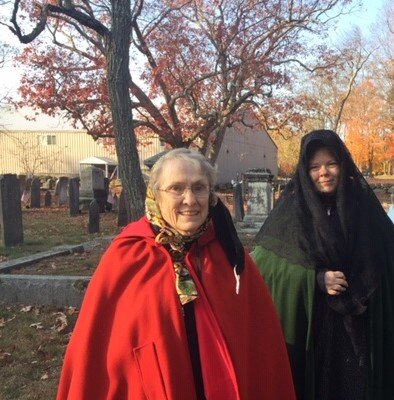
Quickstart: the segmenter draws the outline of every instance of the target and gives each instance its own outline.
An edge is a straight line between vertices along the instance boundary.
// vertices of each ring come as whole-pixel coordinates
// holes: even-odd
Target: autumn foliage
[[[138,0],[132,3],[131,72],[130,93],[132,97],[134,126],[137,133],[154,134],[173,147],[196,145],[206,154],[209,148],[214,160],[226,129],[242,118],[247,107],[261,107],[270,126],[281,127],[284,122],[295,130],[301,125],[303,116],[294,106],[295,101],[299,103],[299,110],[306,105],[302,100],[284,96],[282,88],[291,93],[296,70],[301,67],[313,70],[319,63],[321,68],[329,62],[331,53],[325,46],[309,39],[323,35],[329,26],[325,12],[335,9],[338,16],[349,0],[292,1],[208,0],[200,1],[180,0]],[[107,43],[95,30],[79,25],[72,16],[89,18],[91,26],[103,28],[111,22],[111,13],[105,2],[79,1],[68,3],[52,0],[48,13],[46,41],[32,43],[18,60],[27,67],[21,86],[22,105],[32,106],[46,113],[65,112],[70,120],[84,127],[94,138],[113,136],[107,89],[105,50]],[[32,2],[22,0],[27,16],[34,22],[43,8]],[[52,40],[55,46],[48,46],[48,40]]]
[[[387,108],[387,103],[378,91],[372,79],[366,79],[359,85],[354,90],[345,110],[343,121],[345,127],[345,142],[360,170],[368,174],[392,174],[394,150],[393,122]]]

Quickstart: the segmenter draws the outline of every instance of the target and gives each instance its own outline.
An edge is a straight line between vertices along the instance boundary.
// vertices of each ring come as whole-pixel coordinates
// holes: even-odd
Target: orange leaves
[[[388,105],[384,100],[371,79],[365,79],[354,91],[347,104],[343,117],[343,121],[346,126],[346,132],[345,141],[356,163],[360,170],[373,174],[390,173],[385,165],[392,163],[393,153],[393,134],[390,127],[391,123],[390,115],[388,111]]]

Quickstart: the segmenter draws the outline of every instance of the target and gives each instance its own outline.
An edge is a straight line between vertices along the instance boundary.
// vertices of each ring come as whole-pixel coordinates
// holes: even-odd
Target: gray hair
[[[207,177],[210,187],[213,189],[216,183],[217,175],[217,166],[212,166],[206,158],[200,153],[196,151],[190,149],[184,148],[178,148],[169,151],[161,157],[159,159],[154,165],[151,170],[149,179],[148,186],[154,190],[157,189],[158,182],[163,168],[164,164],[174,159],[180,159],[192,163],[196,166],[200,168]]]

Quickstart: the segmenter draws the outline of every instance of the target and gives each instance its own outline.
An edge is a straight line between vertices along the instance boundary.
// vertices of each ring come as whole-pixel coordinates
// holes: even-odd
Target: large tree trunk
[[[126,208],[129,221],[134,221],[141,217],[144,213],[145,185],[141,172],[132,118],[131,101],[129,89],[131,79],[129,69],[129,52],[131,29],[131,19],[130,0],[112,0],[112,29],[108,40],[107,49],[107,65],[108,83],[115,137],[115,142],[119,165],[120,176],[122,183]]]
[[[213,166],[215,164],[220,151],[225,134],[226,130],[226,127],[220,127],[216,132],[216,137],[214,141],[210,150],[210,152],[207,156],[208,159]]]

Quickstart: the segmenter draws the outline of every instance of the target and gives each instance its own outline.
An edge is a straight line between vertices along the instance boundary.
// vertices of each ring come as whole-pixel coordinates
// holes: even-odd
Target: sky
[[[364,36],[368,35],[370,26],[375,23],[379,12],[387,0],[364,0],[363,5],[360,9],[351,15],[343,16],[341,17],[341,21],[336,30],[333,30],[330,37],[333,42],[340,39],[353,25],[357,25],[362,29]],[[0,69],[0,99],[10,93],[16,93],[18,87],[20,72],[9,63],[6,66]],[[18,42],[16,37],[5,26],[0,26],[0,36],[3,42],[7,42],[20,48],[23,47]],[[24,128],[19,126],[23,121],[23,119],[18,120],[18,126],[13,129],[22,129]],[[0,117],[0,125],[1,123],[1,115]]]

